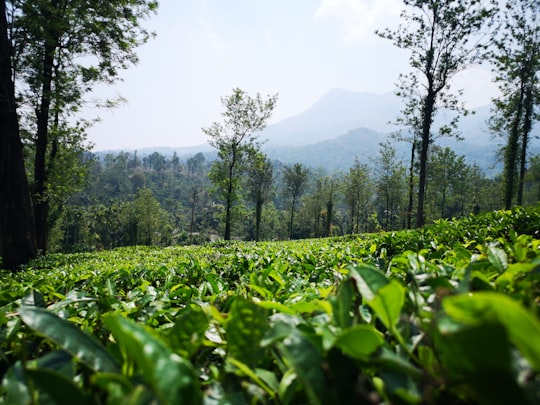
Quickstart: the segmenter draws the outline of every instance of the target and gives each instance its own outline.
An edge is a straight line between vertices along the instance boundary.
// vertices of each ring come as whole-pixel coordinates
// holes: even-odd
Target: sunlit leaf
[[[232,305],[226,325],[225,329],[227,334],[228,347],[227,351],[228,355],[246,364],[251,367],[255,366],[263,356],[264,348],[260,345],[268,327],[267,310],[250,301],[237,296]]]
[[[479,293],[464,294],[448,297],[443,300],[443,308],[448,315],[459,322],[469,325],[498,324],[504,326],[509,339],[529,361],[536,370],[540,370],[540,334],[540,322],[536,317],[517,302],[503,294],[490,292],[477,292]]]
[[[159,339],[142,326],[137,324],[132,321],[117,314],[113,314],[105,317],[105,322],[120,345],[124,347],[128,356],[134,360],[138,368],[161,402],[165,404],[196,404],[201,402],[201,394],[197,376],[190,363],[176,354]]]
[[[384,338],[382,334],[374,329],[372,326],[364,325],[356,325],[346,329],[340,333],[335,342],[335,346],[339,348],[347,355],[359,360],[367,360],[371,354],[375,352],[384,342]]]
[[[174,350],[182,356],[190,359],[201,346],[204,340],[205,333],[209,324],[208,318],[205,312],[197,305],[188,306],[180,311],[173,327],[168,333],[168,337]]]
[[[23,306],[18,310],[22,320],[31,328],[59,345],[65,350],[84,363],[96,371],[115,372],[119,371],[119,366],[100,343],[93,337],[82,332],[81,330],[71,323],[58,317],[52,313],[42,308],[27,306]]]

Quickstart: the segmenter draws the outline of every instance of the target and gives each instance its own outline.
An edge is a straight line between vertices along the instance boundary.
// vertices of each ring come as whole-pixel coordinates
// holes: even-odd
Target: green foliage
[[[540,313],[538,309],[540,257],[540,209],[517,209],[453,221],[442,220],[421,230],[352,237],[270,243],[223,242],[202,246],[167,248],[135,247],[90,254],[50,255],[32,263],[24,272],[0,277],[0,400],[4,403],[169,403],[343,403],[347,402],[412,404],[429,403],[538,403],[540,383]]]

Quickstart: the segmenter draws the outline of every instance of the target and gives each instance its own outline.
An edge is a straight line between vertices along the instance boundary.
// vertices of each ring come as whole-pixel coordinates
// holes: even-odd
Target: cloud
[[[400,13],[403,8],[403,4],[401,0],[322,0],[314,15],[316,21],[330,18],[339,20],[342,23],[344,32],[343,40],[347,43],[369,42],[373,38],[375,30],[381,30],[387,27],[397,27]]]

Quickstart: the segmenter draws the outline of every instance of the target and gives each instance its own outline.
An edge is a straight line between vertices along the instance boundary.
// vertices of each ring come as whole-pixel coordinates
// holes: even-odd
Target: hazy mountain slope
[[[379,148],[379,143],[386,139],[386,135],[374,131],[366,128],[359,128],[349,131],[345,134],[334,138],[316,143],[299,146],[267,146],[263,147],[264,152],[272,159],[279,160],[285,164],[300,163],[313,168],[323,167],[330,171],[338,169],[348,169],[357,157],[362,161],[368,163],[370,158],[376,154]]]
[[[377,95],[370,93],[349,91],[340,89],[332,89],[304,112],[267,127],[260,135],[260,139],[267,139],[270,146],[285,145],[302,145],[311,144],[341,136],[352,129],[362,127],[369,128],[378,132],[387,132],[391,127],[386,123],[398,114],[400,107],[400,100],[392,93]]]

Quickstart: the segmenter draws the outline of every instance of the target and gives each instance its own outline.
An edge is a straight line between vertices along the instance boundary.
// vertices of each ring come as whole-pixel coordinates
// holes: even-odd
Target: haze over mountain
[[[357,92],[340,89],[332,89],[304,112],[269,126],[260,133],[259,139],[264,142],[262,149],[272,159],[279,160],[286,164],[299,162],[311,167],[323,167],[329,170],[348,169],[357,157],[368,164],[369,159],[377,156],[380,143],[388,139],[388,135],[400,128],[388,123],[395,120],[402,107],[402,100],[393,93],[379,95],[363,92]],[[454,138],[438,138],[436,144],[450,147],[459,155],[465,155],[469,163],[475,162],[487,172],[493,174],[499,170],[496,166],[496,152],[502,140],[493,139],[487,128],[487,121],[490,115],[490,104],[473,110],[475,113],[461,118],[459,128],[463,141],[458,141]],[[184,148],[151,148],[139,150],[141,156],[156,151],[167,155],[175,152],[181,156],[193,155],[198,152],[207,153],[210,159],[214,155],[213,150],[207,143],[199,146]],[[410,145],[404,142],[393,141],[400,158],[408,159]],[[444,111],[438,114],[434,127],[436,128],[450,119]],[[538,143],[533,143],[531,153],[539,153]],[[537,126],[532,133],[538,137],[540,131]]]

